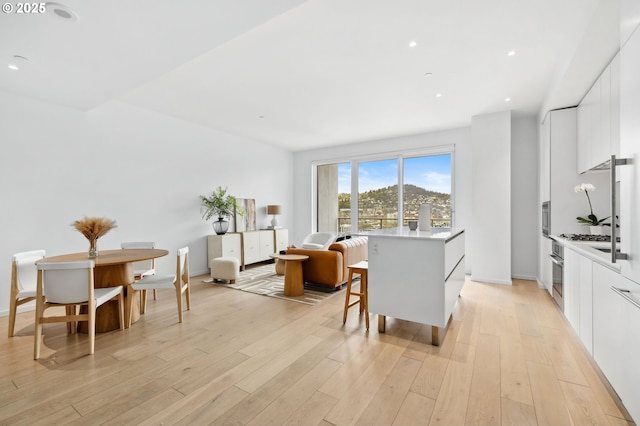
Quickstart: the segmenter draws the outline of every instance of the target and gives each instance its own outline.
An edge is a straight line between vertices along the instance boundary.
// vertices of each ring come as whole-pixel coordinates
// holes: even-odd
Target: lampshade
[[[281,214],[281,206],[279,205],[268,205],[267,208],[267,214],[272,215],[277,215]]]

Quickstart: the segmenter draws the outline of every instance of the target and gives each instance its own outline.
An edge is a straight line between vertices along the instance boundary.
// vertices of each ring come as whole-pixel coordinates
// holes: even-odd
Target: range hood
[[[608,159],[608,160],[589,169],[588,171],[595,171],[610,170],[611,168],[611,159]]]

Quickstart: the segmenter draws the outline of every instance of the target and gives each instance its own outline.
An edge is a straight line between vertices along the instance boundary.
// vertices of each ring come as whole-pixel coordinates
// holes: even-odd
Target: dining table
[[[98,256],[89,258],[87,252],[66,254],[48,257],[38,260],[36,264],[42,262],[64,262],[84,260],[93,260],[95,264],[94,273],[94,288],[101,288],[119,286],[124,286],[125,310],[125,327],[139,319],[140,313],[139,306],[140,300],[137,292],[129,292],[128,285],[135,281],[133,266],[135,262],[149,260],[165,256],[169,253],[167,249],[127,249],[105,250],[99,251]],[[110,301],[96,308],[96,332],[103,332],[115,330],[120,328],[119,320],[118,301]],[[88,325],[86,321],[78,322],[78,331],[84,333],[88,332]],[[86,311],[86,307],[82,306],[81,312]],[[128,319],[131,314],[131,321]],[[127,308],[132,305],[132,309]]]

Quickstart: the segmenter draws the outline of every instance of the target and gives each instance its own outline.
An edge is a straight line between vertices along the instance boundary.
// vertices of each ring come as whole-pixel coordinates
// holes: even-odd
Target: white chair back
[[[183,283],[184,282],[188,281],[188,276],[189,272],[188,267],[188,254],[189,250],[188,246],[179,249],[177,253],[178,258],[178,262],[176,274],[176,279],[182,278]]]
[[[326,232],[319,232],[310,234],[304,239],[302,244],[302,248],[309,249],[315,249],[322,250],[327,248],[335,241],[336,235],[332,233]]]
[[[155,259],[146,260],[132,263],[133,271],[140,272],[155,272]],[[121,242],[121,249],[155,249],[155,242]]]
[[[33,251],[17,253],[12,256],[12,260],[16,266],[16,280],[19,291],[35,291],[37,282],[37,270],[35,262],[45,257],[45,250],[35,250]]]
[[[96,264],[91,260],[84,261],[64,262],[44,262],[37,265],[38,270],[42,271],[42,279],[43,291],[46,296],[47,301],[51,303],[80,303],[87,302],[92,295],[93,291],[93,270]]]

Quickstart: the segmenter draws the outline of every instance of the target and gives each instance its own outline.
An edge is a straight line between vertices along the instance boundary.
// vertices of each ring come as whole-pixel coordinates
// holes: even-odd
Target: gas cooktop
[[[580,234],[562,234],[558,236],[571,241],[581,241],[604,242],[611,242],[611,235],[602,235]]]

